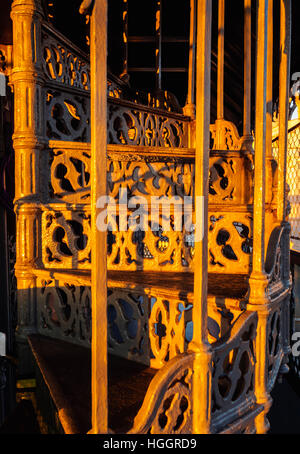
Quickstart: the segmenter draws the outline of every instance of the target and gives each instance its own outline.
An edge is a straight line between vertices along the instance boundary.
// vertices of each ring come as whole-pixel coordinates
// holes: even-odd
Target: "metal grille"
[[[287,182],[290,188],[289,197],[291,208],[291,212],[289,217],[289,221],[291,225],[291,239],[300,240],[300,125],[298,124],[295,128],[290,130],[288,136],[288,145],[287,168]],[[273,154],[276,160],[277,159],[278,153],[278,138],[273,143]]]

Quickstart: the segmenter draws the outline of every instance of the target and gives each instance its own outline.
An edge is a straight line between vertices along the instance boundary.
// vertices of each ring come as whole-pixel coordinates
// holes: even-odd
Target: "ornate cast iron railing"
[[[43,263],[46,268],[62,268],[73,269],[90,267],[89,215],[78,212],[72,215],[63,203],[76,204],[78,211],[83,203],[87,211],[90,198],[90,154],[89,147],[83,144],[51,141],[47,152],[49,159],[44,164],[48,174],[49,191],[46,195],[47,204],[42,214],[42,228],[47,233],[43,246]],[[251,184],[252,166],[250,158],[240,152],[212,152],[210,160],[210,184],[209,204],[210,208],[209,243],[209,268],[211,272],[230,272],[249,273],[252,244],[252,224],[251,191],[247,190]],[[179,197],[183,203],[185,196],[193,197],[194,166],[194,150],[173,148],[160,150],[131,147],[108,146],[108,193],[114,200],[118,210],[120,189],[126,190],[129,197],[143,197],[151,208],[151,197]],[[108,265],[110,269],[129,270],[143,269],[172,271],[170,270],[192,271],[193,241],[191,234],[173,230],[164,232],[161,224],[157,232],[152,232],[149,228],[147,232],[115,231],[109,233]],[[49,202],[54,209],[51,213]],[[149,213],[147,223],[151,222]]]
[[[255,355],[255,343],[257,319],[257,314],[243,313],[227,337],[212,345],[213,368],[212,389],[212,432],[218,432],[253,433],[254,429],[253,420],[262,409],[255,404],[254,383]],[[142,433],[169,434],[192,433],[193,422],[192,424],[193,406],[195,399],[195,393],[193,377],[195,354],[179,355],[173,359],[156,374],[149,387],[142,406],[135,419],[133,427],[129,433]]]

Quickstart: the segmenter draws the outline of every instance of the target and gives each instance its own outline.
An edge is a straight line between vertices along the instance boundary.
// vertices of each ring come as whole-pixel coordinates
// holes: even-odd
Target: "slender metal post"
[[[194,119],[195,117],[195,67],[196,45],[196,0],[190,0],[190,23],[189,46],[189,57],[188,80],[188,90],[186,104],[184,107],[184,114],[189,116]]]
[[[196,146],[195,169],[195,200],[196,222],[195,238],[194,273],[193,337],[191,348],[196,354],[194,365],[193,386],[193,433],[210,433],[211,381],[211,351],[207,339],[207,289],[208,267],[208,190],[209,164],[209,128],[210,120],[211,46],[211,26],[212,4],[211,0],[199,0],[197,16],[197,59],[196,82]]]
[[[251,0],[244,0],[244,99],[243,122],[243,128],[242,149],[250,152],[254,151],[252,150],[253,138],[251,132]]]
[[[94,0],[91,17],[90,40],[91,84],[91,236],[93,244],[91,262],[92,319],[92,428],[90,432],[96,434],[108,432],[107,372],[107,259],[106,232],[97,230],[96,221],[98,212],[96,204],[99,197],[107,195],[106,186],[107,125],[107,0]]]
[[[274,195],[274,191],[276,191],[275,186],[273,181],[274,177],[274,161],[272,151],[272,132],[273,124],[272,126],[273,118],[273,0],[269,0],[268,7],[268,27],[267,50],[267,71],[266,114],[266,181],[274,184],[266,184],[266,203],[271,203]]]
[[[219,0],[218,5],[218,55],[217,78],[217,119],[220,120],[224,119],[224,36],[225,14],[225,0]]]
[[[219,150],[224,149],[225,144],[223,131],[224,125],[224,37],[225,15],[225,0],[218,0],[218,45],[217,68],[217,117],[215,123],[215,129],[216,127],[215,135],[214,148]]]
[[[255,111],[256,115],[255,120],[255,164],[254,187],[254,208],[253,243],[253,255],[252,274],[264,275],[264,252],[265,246],[264,242],[265,220],[265,168],[266,146],[266,105],[267,83],[267,35],[268,0],[260,0],[258,7],[257,42],[256,59],[256,100]]]
[[[267,293],[268,280],[265,270],[265,211],[266,189],[266,122],[267,109],[266,104],[267,98],[268,28],[268,15],[269,11],[268,0],[259,0],[257,8],[257,33],[256,56],[256,92],[255,115],[255,153],[254,186],[253,221],[253,244],[252,271],[249,281],[250,293],[248,309],[257,311],[258,315],[256,346],[255,391],[257,403],[264,405],[264,410],[256,417],[255,422],[257,433],[265,433],[268,429],[268,422],[266,416],[269,410],[272,400],[267,388],[268,361],[267,354],[267,331],[269,312],[269,299]]]
[[[156,65],[155,70],[156,68],[156,89],[161,89],[161,0],[157,0],[156,5],[156,16],[155,31],[156,35],[155,40],[156,50],[155,48]]]
[[[128,0],[123,0],[123,51],[123,70],[122,75],[128,74]]]
[[[266,158],[272,158],[272,125],[273,103],[273,0],[269,0],[268,7],[269,8],[268,15],[268,31],[267,54],[267,74],[266,111],[267,115],[266,120]]]
[[[289,90],[290,68],[290,57],[291,35],[291,0],[280,0],[280,57],[279,80],[279,139],[278,162],[278,200],[277,217],[280,222],[284,221],[286,217],[286,176],[287,154],[288,125],[289,103]]]

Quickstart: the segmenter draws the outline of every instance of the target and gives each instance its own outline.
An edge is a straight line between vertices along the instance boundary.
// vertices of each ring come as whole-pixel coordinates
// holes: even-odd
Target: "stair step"
[[[142,291],[151,288],[172,293],[193,297],[193,293],[194,277],[193,273],[171,272],[131,271],[108,271],[108,287],[116,287],[138,289]],[[248,290],[248,276],[240,274],[218,274],[208,273],[208,292],[209,296],[241,299],[245,296]]]
[[[66,434],[87,433],[91,428],[91,358],[90,349],[59,340],[40,335],[29,335],[28,340],[37,364],[57,411],[58,417]],[[127,432],[131,428],[135,416],[141,406],[150,382],[157,371],[149,367],[112,355],[108,355],[108,412],[109,426],[114,432],[121,433]]]
[[[193,299],[193,294],[194,276],[192,272],[163,272],[141,271],[130,271],[108,270],[107,275],[107,288],[117,288],[132,289],[149,293],[149,290],[157,290],[163,293],[166,293],[171,296],[181,295]],[[228,274],[208,273],[208,295],[212,297],[238,299],[242,299],[246,296],[249,286],[248,281],[250,276],[243,274]],[[37,274],[40,276],[55,275],[57,280],[61,280],[72,277],[80,279],[83,285],[90,286],[91,275],[90,270],[68,270],[53,269],[49,270],[39,270]]]

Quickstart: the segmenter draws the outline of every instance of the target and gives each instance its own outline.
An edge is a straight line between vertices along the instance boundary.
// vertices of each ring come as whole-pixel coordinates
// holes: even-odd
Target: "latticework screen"
[[[290,188],[289,199],[291,207],[291,211],[289,219],[291,226],[291,239],[300,240],[300,124],[293,129],[291,129],[288,135],[288,146],[287,169],[287,182]],[[278,157],[278,138],[273,143],[273,152],[275,159]]]

